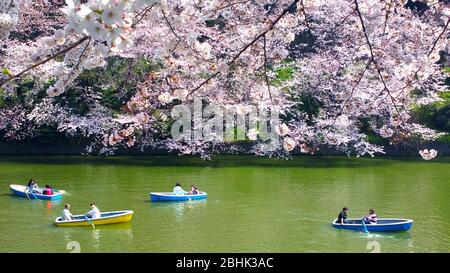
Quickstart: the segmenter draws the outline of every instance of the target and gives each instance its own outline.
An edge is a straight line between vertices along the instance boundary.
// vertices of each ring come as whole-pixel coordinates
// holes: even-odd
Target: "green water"
[[[71,244],[80,244],[80,252],[369,252],[373,250],[384,252],[450,252],[450,247],[450,158],[440,158],[429,162],[415,159],[389,158],[361,159],[339,157],[300,157],[290,161],[246,156],[216,158],[213,162],[194,158],[169,156],[159,157],[0,157],[0,252],[69,252]],[[360,232],[334,229],[330,224],[343,206],[350,207],[349,217],[360,217],[370,208],[375,208],[379,217],[410,218],[414,220],[413,228],[408,232],[372,234],[368,236]],[[64,203],[71,203],[73,214],[86,212],[93,200],[102,211],[131,209],[135,212],[131,223],[106,226],[61,228],[53,226],[52,222],[60,213]],[[9,183],[24,184],[31,176],[40,184],[49,183],[68,192],[61,202],[30,201],[25,198],[12,196],[9,190]],[[208,200],[180,203],[150,203],[149,191],[170,191],[177,180],[181,180],[186,190],[192,182],[208,193]]]

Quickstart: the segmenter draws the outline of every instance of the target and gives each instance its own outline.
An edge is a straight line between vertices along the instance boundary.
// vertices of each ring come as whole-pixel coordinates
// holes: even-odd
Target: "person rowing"
[[[63,220],[68,221],[73,220],[73,216],[71,212],[70,211],[70,204],[65,204],[62,213],[61,218],[62,216]]]
[[[30,192],[36,192],[39,188],[36,182],[32,179],[30,179],[27,185],[28,188]]]
[[[175,187],[173,189],[173,193],[176,195],[185,195],[186,193],[187,192],[183,190],[180,183],[178,181],[175,185]]]
[[[374,209],[370,209],[368,215],[364,217],[364,222],[368,224],[377,224],[378,217],[377,216],[375,213]]]
[[[97,219],[101,217],[100,210],[96,207],[95,203],[92,203],[90,204],[91,210],[86,213],[86,216],[93,219]]]

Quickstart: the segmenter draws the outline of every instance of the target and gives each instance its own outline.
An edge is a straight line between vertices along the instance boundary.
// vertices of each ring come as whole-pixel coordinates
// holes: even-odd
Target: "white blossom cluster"
[[[429,149],[431,150],[425,149],[421,150],[420,149],[419,153],[423,159],[428,160],[430,160],[436,157],[437,155],[437,151],[434,149]]]
[[[109,0],[90,0],[87,4],[76,5],[73,0],[66,0],[67,6],[62,10],[67,16],[68,23],[67,30],[72,30],[83,35],[87,35],[100,42],[106,42],[112,51],[121,51],[131,46],[133,42],[133,23],[132,12],[140,8],[145,5],[157,3],[157,0],[142,0],[138,1],[130,0],[121,1]]]
[[[4,0],[0,1],[0,40],[8,38],[9,35],[11,31],[15,29],[15,27],[19,20],[20,6],[20,1],[18,0]]]
[[[61,130],[75,132],[83,128],[99,134],[98,141],[110,149],[122,144],[128,146],[155,141],[154,136],[164,138],[168,111],[176,104],[192,102],[194,96],[206,98],[209,103],[225,109],[229,106],[237,106],[237,114],[247,114],[247,106],[279,108],[283,120],[274,129],[282,141],[277,154],[287,155],[298,150],[303,153],[315,153],[323,145],[348,154],[371,155],[384,152],[382,147],[368,143],[366,132],[361,131],[363,120],[371,131],[392,143],[419,139],[430,141],[443,134],[414,123],[410,115],[414,107],[440,101],[439,92],[443,92],[444,75],[439,61],[446,50],[449,54],[450,4],[444,1],[420,1],[428,5],[420,15],[405,6],[407,0],[348,0],[336,1],[314,0],[280,0],[269,6],[265,0],[242,1],[198,0],[169,1],[165,0],[91,0],[83,1],[67,0],[64,9],[66,23],[54,27],[42,24],[47,33],[54,33],[49,37],[37,37],[32,42],[4,41],[0,65],[13,75],[35,64],[43,63],[25,74],[40,79],[38,87],[51,80],[55,81],[46,91],[51,100],[63,99],[65,92],[83,71],[104,66],[108,57],[143,58],[157,64],[159,68],[145,76],[145,80],[136,85],[137,92],[123,102],[123,112],[109,116],[109,123],[114,124],[106,130],[95,120],[65,116],[69,123],[53,118]],[[0,37],[6,37],[17,24],[20,6],[20,0],[9,0],[0,3]],[[205,154],[209,148],[221,146],[221,143],[202,141],[188,143],[166,140],[167,148],[176,149],[183,153]],[[252,128],[244,134],[255,143],[254,152],[263,155],[259,128]],[[44,112],[52,110],[49,105],[38,112],[50,119]],[[14,84],[8,86],[8,93],[14,93]],[[428,151],[426,158],[432,158],[435,153]],[[40,23],[39,18],[34,18],[33,24]]]

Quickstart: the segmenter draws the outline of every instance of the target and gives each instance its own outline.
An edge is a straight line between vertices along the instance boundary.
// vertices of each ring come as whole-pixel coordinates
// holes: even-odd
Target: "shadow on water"
[[[206,206],[206,200],[192,200],[194,201],[174,202],[152,202],[151,207],[157,211],[157,210],[165,212],[169,212],[176,217],[176,219],[181,221],[186,212],[187,212],[194,209],[205,208]]]
[[[55,205],[57,204],[61,204],[63,203],[61,199],[51,200],[46,200],[38,199],[34,198],[30,193],[29,198],[21,196],[18,196],[14,194],[10,193],[4,193],[0,195],[1,196],[5,198],[10,198],[13,200],[28,202],[30,201],[38,203],[49,204]]]
[[[0,156],[0,163],[12,163],[10,162],[29,164],[68,165],[66,164],[83,165],[94,165],[96,166],[107,165],[169,167],[210,167],[214,168],[231,167],[246,167],[250,166],[261,167],[287,168],[291,167],[314,168],[346,168],[372,166],[382,166],[390,164],[393,162],[424,162],[422,159],[413,157],[378,157],[374,158],[366,157],[359,158],[342,156],[295,156],[289,160],[278,158],[269,158],[246,155],[224,155],[216,156],[211,160],[204,160],[198,157],[192,156],[177,156],[170,155],[166,156],[112,156],[108,157],[104,156]],[[433,162],[427,162],[428,164],[439,163],[450,163],[450,157],[436,158]]]
[[[336,229],[335,231],[335,235],[339,237],[346,238],[352,237],[354,238],[359,237],[357,238],[378,239],[391,239],[393,238],[401,240],[408,240],[412,239],[410,232],[406,231],[393,231],[373,232],[365,233],[364,231],[360,230],[352,230]]]
[[[186,205],[203,205],[207,203],[207,200],[205,199],[203,199],[201,200],[180,201],[175,201],[159,202],[155,202],[147,201],[150,202],[152,207],[174,207]]]

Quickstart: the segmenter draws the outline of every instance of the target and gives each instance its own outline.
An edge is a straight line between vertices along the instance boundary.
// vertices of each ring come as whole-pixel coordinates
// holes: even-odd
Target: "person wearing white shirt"
[[[29,191],[32,192],[39,192],[39,188],[36,182],[32,179],[30,179],[27,186]]]
[[[70,204],[65,204],[64,209],[61,216],[62,216],[63,220],[68,221],[73,219],[73,216],[71,212],[70,211]]]
[[[93,219],[96,219],[101,217],[100,212],[100,210],[96,207],[95,203],[91,203],[90,208],[91,206],[91,210],[86,213],[86,216],[88,216]]]
[[[176,195],[182,195],[186,194],[186,190],[185,192],[181,187],[181,184],[177,182],[174,188],[173,189],[173,193]]]

